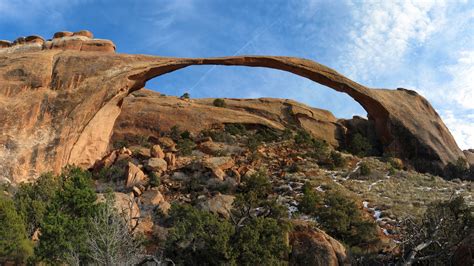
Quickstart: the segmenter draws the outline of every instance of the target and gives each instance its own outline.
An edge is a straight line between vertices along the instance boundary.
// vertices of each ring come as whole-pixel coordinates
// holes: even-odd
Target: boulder
[[[225,156],[221,157],[214,157],[206,158],[203,163],[204,163],[205,166],[212,169],[213,168],[219,168],[223,170],[226,170],[232,168],[235,164],[234,160],[231,157]]]
[[[142,193],[142,191],[139,187],[135,186],[133,186],[132,189],[132,191],[135,197],[139,197]]]
[[[6,40],[0,40],[0,48],[4,48],[11,47],[12,45],[12,43],[10,41]]]
[[[182,172],[176,171],[178,172],[174,172],[171,176],[171,179],[179,181],[187,181],[191,178],[189,176]]]
[[[93,37],[93,36],[92,32],[91,32],[87,30],[80,30],[82,31],[75,32],[71,35],[74,36],[82,36],[92,39]]]
[[[175,152],[177,151],[176,147],[176,143],[171,138],[167,137],[160,137],[158,140],[160,144],[164,147],[166,151],[171,151]]]
[[[151,189],[153,190],[148,190],[146,191],[142,194],[140,199],[143,205],[149,207],[155,207],[165,200],[162,194],[157,190]]]
[[[135,154],[140,156],[141,157],[149,158],[151,157],[151,153],[149,148],[144,147],[140,146],[132,146],[128,148]]]
[[[73,36],[73,32],[65,31],[59,31],[61,32],[56,32],[53,36],[54,39],[59,38],[68,37]]]
[[[472,150],[464,150],[463,152],[469,165],[474,167],[474,150],[470,149]]]
[[[114,43],[108,40],[104,40],[92,39],[91,40],[83,41],[82,44],[80,51],[91,52],[99,52],[110,53],[114,53],[116,49],[116,47]]]
[[[202,202],[199,205],[201,209],[208,211],[221,216],[227,219],[228,218],[230,217],[230,213],[235,196],[231,195],[223,195],[219,193],[213,197]]]
[[[141,169],[137,167],[137,166],[130,162],[128,162],[127,177],[125,185],[127,188],[131,188],[137,185],[146,183],[146,176]]]
[[[165,172],[166,171],[168,166],[166,161],[164,159],[158,158],[150,158],[147,162],[147,167],[154,171],[163,172]]]
[[[25,43],[34,43],[41,44],[41,45],[45,42],[44,38],[40,37],[42,36],[34,35],[32,35],[25,38]]]
[[[296,221],[293,230],[290,234],[290,241],[291,251],[289,261],[291,265],[316,265],[327,266],[350,265],[349,257],[345,248],[342,244],[328,235],[323,231],[316,228],[306,222]]]
[[[176,165],[176,156],[172,153],[166,153],[165,156],[165,160],[167,163],[169,167],[175,167]]]
[[[162,201],[158,206],[158,208],[164,215],[168,215],[169,211],[171,207],[171,204],[170,203],[166,201]]]
[[[151,156],[158,158],[164,159],[165,158],[165,154],[161,148],[161,146],[159,145],[154,145],[151,149]]]
[[[26,43],[25,37],[18,37],[13,43],[13,45],[21,45]]]
[[[139,218],[138,224],[135,229],[134,232],[139,233],[145,235],[149,235],[153,233],[154,224],[151,216],[147,216],[140,219]]]
[[[102,159],[101,160],[96,162],[94,166],[95,169],[109,168],[110,167],[115,163],[119,155],[120,150],[114,150],[108,154]]]
[[[122,192],[114,192],[115,199],[114,206],[119,214],[123,215],[131,229],[135,227],[140,217],[140,210],[133,196],[133,195],[121,193]],[[98,202],[104,202],[105,198],[104,194],[98,194],[97,197]]]

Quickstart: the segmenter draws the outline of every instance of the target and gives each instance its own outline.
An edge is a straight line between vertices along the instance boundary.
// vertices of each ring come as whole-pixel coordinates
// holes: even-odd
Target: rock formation
[[[264,126],[270,128],[282,130],[288,127],[295,127],[303,129],[309,132],[315,137],[324,140],[336,148],[343,137],[345,128],[331,113],[325,110],[310,107],[291,100],[265,98],[257,99],[225,99],[226,108],[213,106],[213,99],[199,99],[183,100],[176,97],[160,95],[159,93],[144,89],[142,89],[133,93],[124,99],[121,112],[115,124],[114,129],[113,141],[140,136],[147,136],[158,137],[162,131],[170,131],[173,126],[177,125],[183,130],[187,130],[195,134],[201,131],[217,126],[234,123]]]
[[[465,158],[449,131],[436,112],[426,100],[415,92],[404,89],[391,90],[383,89],[371,89],[350,80],[330,68],[306,59],[287,57],[259,56],[239,56],[215,58],[173,58],[139,55],[115,54],[115,45],[111,41],[94,39],[89,31],[57,33],[51,41],[45,41],[37,36],[19,38],[12,43],[5,41],[0,41],[0,177],[17,183],[46,171],[59,171],[65,164],[74,164],[88,168],[107,151],[115,120],[120,113],[123,100],[128,94],[143,87],[147,81],[155,77],[192,65],[235,65],[273,68],[293,73],[348,94],[363,106],[376,129],[376,135],[386,151],[396,154],[414,164],[418,169],[438,172],[449,162],[454,162],[460,157]]]

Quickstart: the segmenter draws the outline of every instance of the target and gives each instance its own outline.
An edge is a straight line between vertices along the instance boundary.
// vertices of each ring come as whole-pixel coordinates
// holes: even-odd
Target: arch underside
[[[339,92],[346,93],[363,107],[367,112],[370,119],[375,121],[375,126],[382,143],[388,143],[392,140],[390,134],[386,130],[386,125],[388,112],[377,98],[376,90],[368,88],[349,79],[332,69],[310,60],[300,58],[288,57],[258,56],[234,56],[232,57],[206,58],[156,58],[155,56],[145,69],[141,68],[139,73],[131,75],[130,79],[137,80],[139,85],[134,89],[139,89],[144,87],[145,82],[156,77],[190,66],[197,65],[247,66],[250,67],[262,67],[280,70],[292,73],[333,89]]]

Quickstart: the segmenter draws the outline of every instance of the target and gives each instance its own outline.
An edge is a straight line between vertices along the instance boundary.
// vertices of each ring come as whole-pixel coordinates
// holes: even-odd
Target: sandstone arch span
[[[263,56],[234,56],[230,57],[210,58],[168,58],[169,62],[164,66],[160,64],[157,66],[150,64],[149,68],[143,70],[138,74],[133,75],[129,78],[140,81],[140,87],[144,86],[143,80],[147,81],[154,78],[189,66],[198,65],[248,66],[249,67],[261,67],[281,70],[298,75],[333,89],[339,92],[346,93],[359,103],[375,121],[380,138],[382,138],[384,143],[388,143],[392,141],[392,137],[383,125],[386,123],[388,112],[378,101],[372,90],[349,79],[334,70],[313,61],[301,58],[289,57]]]
[[[425,98],[413,91],[400,88],[396,90],[368,88],[349,79],[332,69],[313,61],[301,58],[266,56],[235,56],[231,57],[209,58],[160,58],[158,64],[150,62],[147,67],[130,76],[130,79],[138,81],[139,87],[143,87],[146,81],[158,76],[192,65],[216,65],[262,67],[286,71],[306,78],[340,92],[346,93],[356,101],[367,111],[369,119],[374,122],[378,138],[384,146],[385,151],[407,160],[419,170],[440,172],[443,166],[464,156],[447,128],[437,113]]]
[[[58,171],[66,164],[89,166],[105,153],[115,119],[119,114],[122,101],[130,92],[142,88],[149,79],[192,65],[235,65],[272,68],[291,72],[347,94],[361,104],[375,123],[378,137],[384,145],[385,150],[408,160],[419,160],[420,166],[438,170],[448,163],[464,156],[446,127],[436,112],[426,100],[415,92],[402,89],[397,90],[371,89],[352,81],[333,70],[310,60],[288,57],[256,56],[242,56],[215,58],[172,58],[138,55],[115,54],[110,41],[88,40],[88,36],[59,36],[49,43],[43,42],[8,44],[6,48],[0,48],[0,176],[14,182],[22,181],[46,171]],[[84,51],[84,44],[90,45],[95,49]]]

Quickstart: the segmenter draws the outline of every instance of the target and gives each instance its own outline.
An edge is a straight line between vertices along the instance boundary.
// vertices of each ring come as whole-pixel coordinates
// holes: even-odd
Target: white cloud
[[[341,58],[344,70],[350,77],[360,81],[369,81],[378,74],[399,67],[410,48],[421,44],[445,22],[445,3],[440,1],[418,1],[400,0],[398,1],[365,1],[360,4],[352,3],[354,21],[350,36],[349,41]]]
[[[458,53],[458,58],[456,64],[446,66],[444,69],[451,75],[452,79],[447,87],[447,93],[444,95],[455,101],[459,104],[461,108],[470,110],[474,110],[474,50],[469,51],[462,51]]]
[[[474,113],[468,114],[461,114],[457,113],[457,114],[450,110],[442,112],[441,114],[442,119],[450,130],[456,141],[458,145],[461,149],[469,149],[474,148]]]
[[[33,0],[0,0],[0,22],[5,21],[13,21],[17,24],[32,24],[40,20],[43,22],[45,21],[52,25],[61,26],[68,20],[63,15],[63,10],[75,8],[79,4],[91,1],[89,0],[72,0],[68,1],[58,0],[45,0],[41,1]]]

